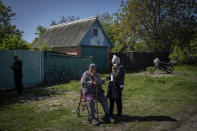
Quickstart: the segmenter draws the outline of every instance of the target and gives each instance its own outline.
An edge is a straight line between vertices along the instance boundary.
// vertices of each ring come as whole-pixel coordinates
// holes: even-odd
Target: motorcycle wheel
[[[171,65],[168,65],[166,71],[167,73],[171,73],[174,69],[175,68]]]

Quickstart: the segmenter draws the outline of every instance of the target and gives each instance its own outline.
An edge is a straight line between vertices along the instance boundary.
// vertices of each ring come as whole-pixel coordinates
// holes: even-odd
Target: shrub
[[[186,63],[187,59],[187,55],[185,55],[184,51],[179,48],[178,46],[174,46],[173,48],[173,52],[174,53],[170,54],[169,58],[174,61],[177,61],[178,64],[181,64]]]
[[[147,71],[152,74],[154,69],[153,68],[152,66],[148,66],[150,67],[146,67],[146,71]]]

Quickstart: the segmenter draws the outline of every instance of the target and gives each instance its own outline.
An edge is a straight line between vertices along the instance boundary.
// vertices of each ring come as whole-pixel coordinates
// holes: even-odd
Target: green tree
[[[146,44],[145,49],[152,50],[168,50],[175,45],[181,48],[181,49],[189,46],[189,44],[193,37],[194,33],[194,27],[196,26],[197,18],[197,0],[188,1],[182,0],[141,0],[128,0],[125,2],[122,1],[121,8],[122,6],[122,10],[117,13],[115,22],[113,27],[116,40],[116,47],[122,48],[119,51],[128,49],[133,50],[140,50],[138,44]]]
[[[41,36],[46,32],[47,28],[46,28],[43,26],[39,25],[36,29],[35,35],[36,35],[35,39],[33,40],[31,44],[29,44],[29,49],[31,50],[35,50],[33,48],[34,44],[38,41]]]
[[[104,12],[104,13],[98,16],[98,18],[101,24],[108,36],[112,42],[113,44],[114,42],[112,29],[112,26],[114,22],[113,19],[113,15],[109,14],[108,12]]]
[[[39,37],[46,32],[47,28],[44,27],[40,25],[37,27],[36,33],[35,31],[35,36],[36,34],[38,38]]]
[[[112,50],[112,51],[117,52],[127,51],[134,50],[134,46],[135,40],[134,42],[133,34],[127,29],[126,29],[124,19],[123,20],[121,16],[120,18],[120,10],[119,10],[113,15],[114,17],[114,22],[112,26],[112,30],[111,30],[113,35],[113,39],[112,37],[115,46],[114,47]]]
[[[113,14],[109,14],[108,12],[105,12],[103,13],[102,14],[98,16],[100,22],[102,26],[105,30],[112,43],[115,45],[112,49],[112,51],[116,52],[120,52],[124,50],[130,50],[126,47],[129,47],[129,43],[128,45],[129,39],[124,36],[123,37],[123,33],[122,31],[119,35],[120,24],[117,21],[117,19],[114,19],[117,17],[117,13]],[[122,44],[119,44],[120,43]]]
[[[48,46],[46,41],[44,41],[41,43],[38,39],[38,50],[41,51],[51,51],[52,49],[53,48]]]
[[[4,37],[3,41],[0,47],[1,51],[2,49],[5,50],[27,50],[29,49],[28,45],[25,41],[21,39],[21,36],[10,34],[6,34]]]
[[[22,38],[22,34],[23,32],[16,28],[16,26],[11,24],[12,17],[16,15],[15,14],[14,12],[13,14],[10,6],[6,7],[3,3],[4,2],[0,1],[0,49],[28,49],[27,41],[26,43]]]
[[[197,33],[195,33],[194,37],[190,42],[189,52],[190,54],[194,54],[197,55]]]

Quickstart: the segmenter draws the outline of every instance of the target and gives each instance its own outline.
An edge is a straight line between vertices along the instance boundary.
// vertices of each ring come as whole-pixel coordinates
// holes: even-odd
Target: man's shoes
[[[99,122],[95,119],[92,119],[92,125],[95,126],[99,126]]]
[[[110,117],[114,118],[112,117],[114,116],[113,113],[110,113]]]
[[[122,117],[122,114],[117,114],[118,117]]]
[[[109,119],[110,124],[111,123],[115,123],[115,121],[111,116]]]
[[[113,118],[110,117],[105,115],[102,119],[105,123],[114,123],[115,122]]]

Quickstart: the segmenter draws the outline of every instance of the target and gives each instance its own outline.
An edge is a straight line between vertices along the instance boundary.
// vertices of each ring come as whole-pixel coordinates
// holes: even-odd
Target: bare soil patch
[[[177,75],[179,73],[172,73],[168,74],[170,73],[159,72],[155,72],[151,74],[152,73],[147,72],[143,72],[141,73],[135,73],[132,75],[139,76],[145,76],[158,77],[172,77]]]
[[[176,131],[196,131],[197,129],[197,104],[195,105],[189,106],[184,112],[177,114],[173,116],[171,116],[177,120],[176,122],[160,122],[158,125],[151,128],[150,131],[160,131],[162,130],[173,131],[171,130]]]
[[[197,77],[192,77],[188,79],[192,81],[194,82],[197,82]]]

